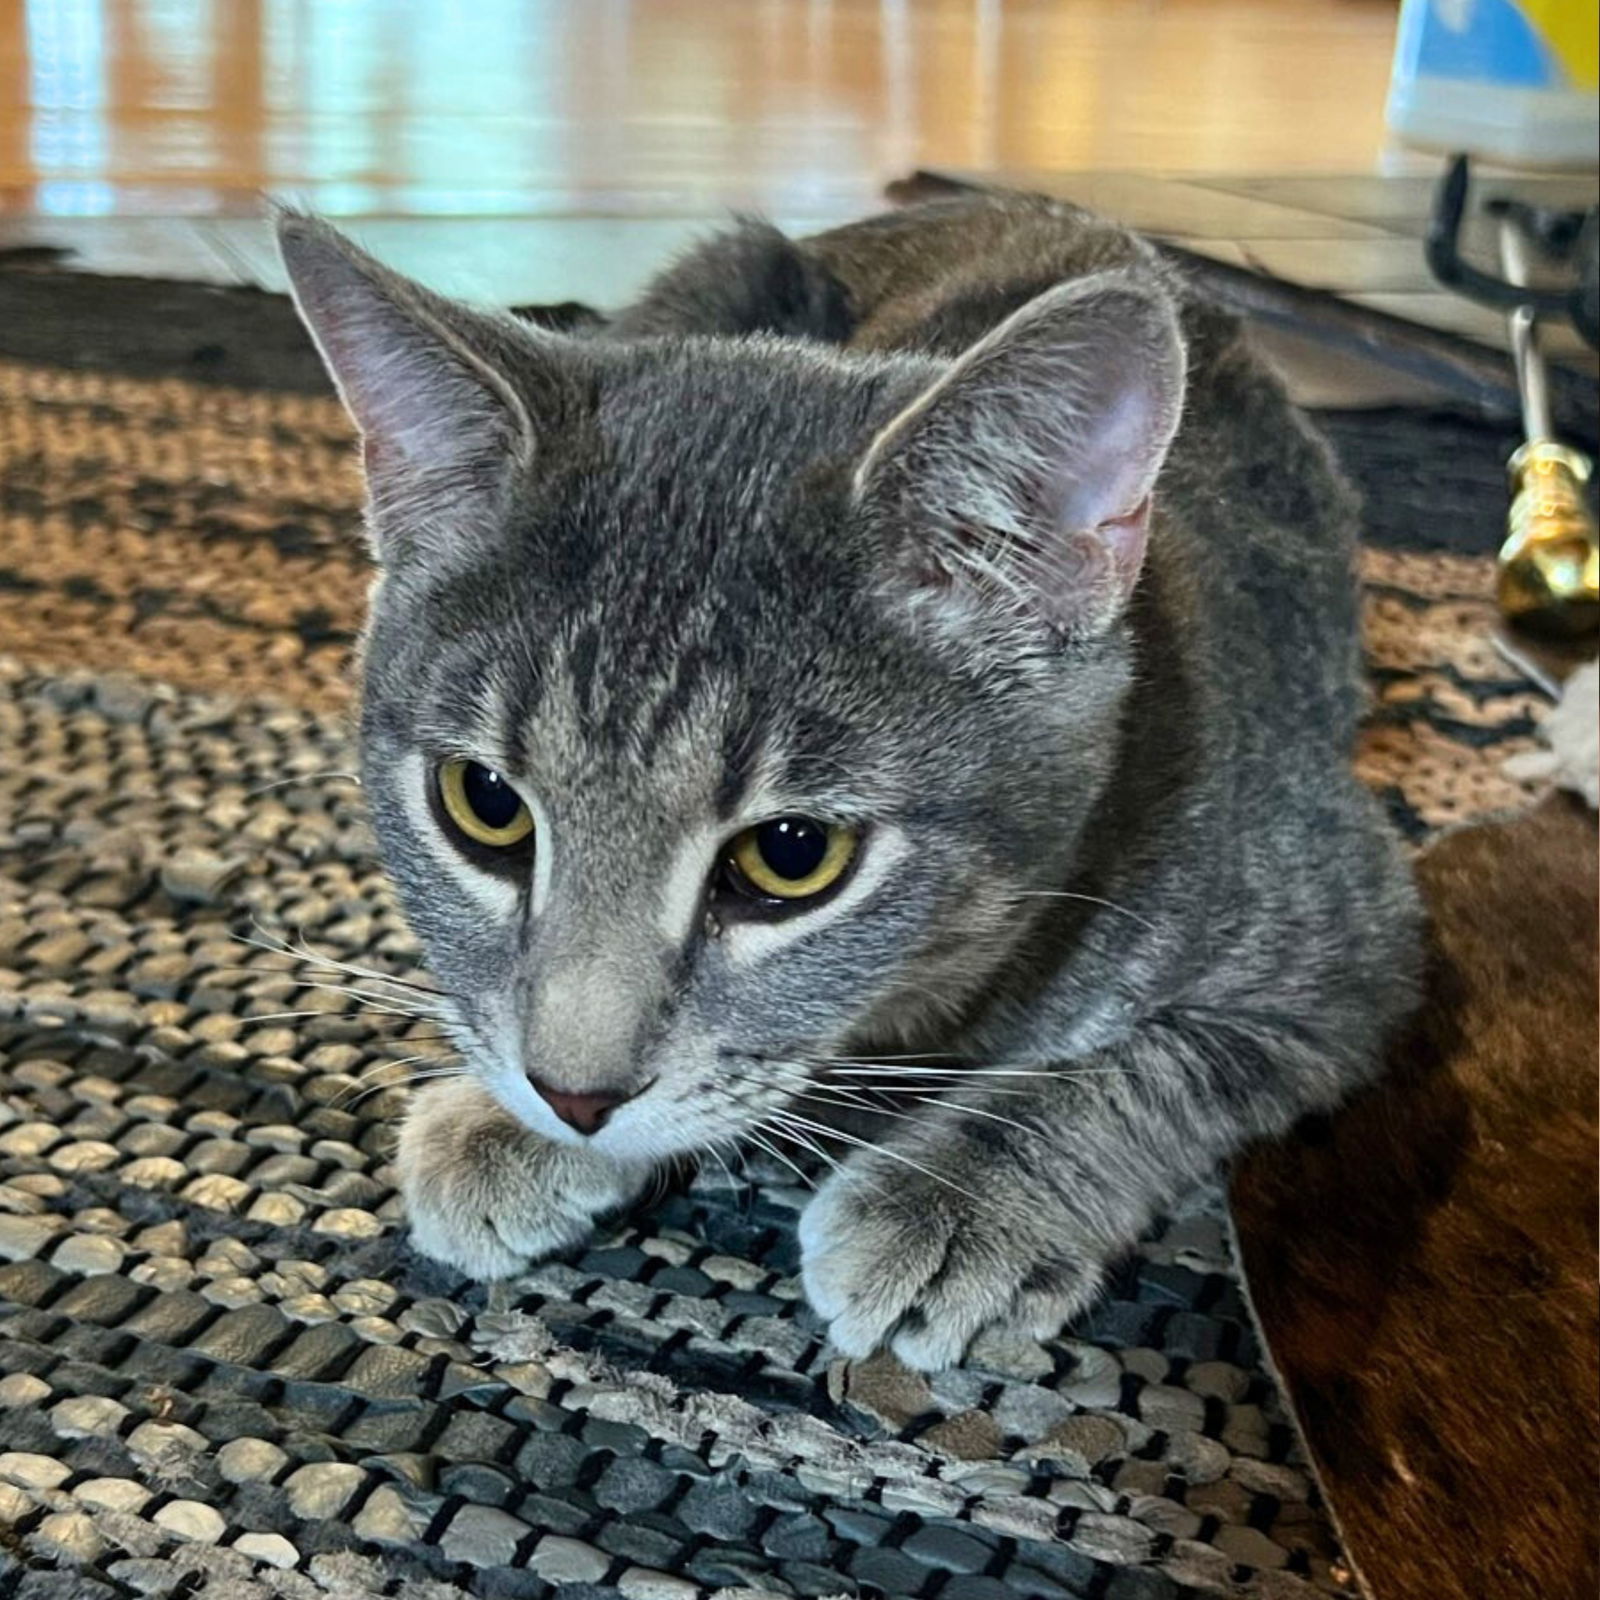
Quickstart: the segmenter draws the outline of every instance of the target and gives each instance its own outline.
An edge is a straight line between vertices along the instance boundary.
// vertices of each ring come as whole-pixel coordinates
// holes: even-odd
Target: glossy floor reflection
[[[348,218],[361,239],[396,266],[450,292],[498,303],[582,298],[604,306],[625,301],[662,260],[734,209],[755,209],[802,233],[876,208],[884,180],[924,165],[1063,194],[1200,252],[1499,344],[1500,317],[1435,290],[1418,247],[1436,162],[1388,146],[1381,120],[1396,13],[1386,0],[568,0],[0,0],[0,268],[34,269],[44,246],[75,270],[285,287],[262,213],[268,195]],[[1548,198],[1584,204],[1592,179],[1561,180]],[[1570,359],[1575,341],[1556,331],[1552,347]]]
[[[742,203],[783,215],[860,210],[884,176],[916,166],[1182,172],[1372,171],[1383,155],[1382,109],[1396,9],[1384,0],[1200,0],[1155,6],[1114,0],[455,0],[0,0],[0,210],[38,214],[236,214],[256,210],[260,191],[290,193],[330,213],[527,215],[579,211],[658,215]]]

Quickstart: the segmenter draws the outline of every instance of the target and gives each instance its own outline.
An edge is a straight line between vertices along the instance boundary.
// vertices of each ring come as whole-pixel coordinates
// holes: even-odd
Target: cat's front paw
[[[1049,1337],[1091,1301],[1102,1277],[1102,1252],[1055,1212],[1032,1201],[1020,1187],[975,1176],[981,1193],[910,1169],[879,1151],[855,1159],[822,1187],[800,1219],[803,1283],[812,1306],[828,1323],[831,1342],[843,1355],[858,1359],[887,1347],[907,1366],[931,1372],[957,1363],[977,1333],[996,1323],[1021,1324],[1035,1337]]]
[[[402,1126],[395,1163],[415,1245],[420,1252],[481,1280],[512,1276],[535,1260],[574,1245],[587,1236],[596,1217],[629,1201],[643,1183],[643,1171],[623,1168],[580,1147],[555,1144],[534,1134],[509,1114],[473,1079],[461,1077],[430,1085],[413,1096]]]

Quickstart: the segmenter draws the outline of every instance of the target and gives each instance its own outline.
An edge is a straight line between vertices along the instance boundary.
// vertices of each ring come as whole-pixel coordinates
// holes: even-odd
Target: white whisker
[[[813,1091],[803,1091],[796,1094],[796,1100],[807,1101],[818,1105],[860,1111],[873,1116],[880,1116],[897,1120],[917,1120],[915,1114],[872,1102],[856,1100],[852,1101],[826,1097]]]
[[[233,934],[235,941],[271,954],[285,956],[325,975],[317,978],[300,977],[290,969],[272,974],[298,986],[340,993],[396,1007],[422,1007],[395,1013],[435,1016],[450,1008],[450,999],[440,991],[354,965],[308,956]],[[394,994],[356,985],[330,982],[326,974],[354,976],[364,985],[373,984],[400,991]],[[264,969],[247,967],[213,969],[262,977]]]
[[[302,936],[297,947],[282,939],[275,940],[258,921],[255,925],[261,939],[253,939],[237,934],[229,935],[234,941],[270,954],[286,957],[304,964],[404,989],[434,1001],[448,1001],[448,997],[434,987],[312,950]]]
[[[958,1115],[971,1115],[983,1117],[1014,1129],[1026,1135],[1033,1131],[1015,1120],[983,1108],[962,1103],[952,1103],[945,1101],[933,1101],[917,1097],[918,1103],[948,1110]]]
[[[766,1139],[754,1128],[745,1130],[744,1136],[769,1155],[781,1162],[792,1171],[803,1184],[814,1190],[816,1186],[813,1178]]]
[[[789,1124],[786,1114],[780,1109],[771,1113],[757,1125],[782,1124],[781,1134],[809,1152],[835,1172],[841,1171],[840,1163],[818,1142]],[[781,1131],[775,1126],[773,1131]]]
[[[362,1077],[384,1070],[390,1070],[404,1067],[413,1063],[426,1061],[444,1064],[448,1063],[448,1058],[429,1052],[425,1052],[402,1058],[387,1059],[372,1063],[363,1072]],[[460,1067],[462,1063],[458,1061],[450,1064]]]
[[[815,1139],[796,1126],[792,1117],[781,1111],[774,1111],[767,1120],[775,1132],[801,1146],[812,1153],[842,1180],[864,1184],[877,1194],[882,1192],[879,1185],[837,1158]]]
[[[784,1113],[785,1120],[868,1151],[882,1155],[905,1166],[969,1199],[978,1199],[973,1194],[934,1170],[925,1166],[886,1144],[880,1145],[856,1137],[842,1130],[831,1128],[792,1113]]]
[[[859,1092],[888,1097],[902,1097],[916,1093],[927,1095],[952,1095],[962,1093],[971,1086],[972,1072],[954,1074],[949,1080],[929,1082],[924,1074],[909,1073],[902,1079],[888,1078],[879,1083],[851,1085],[824,1080],[827,1087],[841,1091],[853,1087]],[[1029,1098],[1037,1092],[1033,1089],[1008,1085],[1002,1086],[986,1084],[983,1092],[987,1095],[1015,1098]]]
[[[246,794],[246,798],[252,799],[274,790],[298,784],[310,785],[317,782],[331,780],[349,782],[359,788],[361,784],[358,774],[341,771],[322,771],[274,780],[251,789]]]
[[[346,1101],[337,1097],[329,1104],[349,1114],[367,1099],[387,1089],[402,1088],[410,1090],[425,1082],[465,1075],[466,1068],[458,1063],[441,1065],[430,1069],[408,1073],[394,1082],[365,1083],[368,1074],[363,1074],[361,1087]],[[405,1064],[384,1062],[378,1066],[399,1066]],[[433,1057],[416,1057],[411,1060],[438,1060]]]
[[[357,1006],[355,1010],[419,1020],[439,1020],[439,1012],[402,1007],[396,997],[372,994],[352,987],[315,980],[297,978],[292,980],[296,987],[338,994],[368,1003]],[[333,1017],[348,1015],[350,1007],[339,1010],[310,1010],[299,1012],[267,1014],[280,1017],[307,1017],[314,1016]],[[245,1016],[244,1021],[264,1020],[256,1017]]]
[[[889,1067],[854,1067],[843,1069],[852,1077],[884,1078],[890,1080],[913,1081],[924,1076],[941,1078],[953,1088],[968,1083],[982,1083],[994,1079],[1035,1079],[1061,1081],[1088,1076],[1119,1075],[1130,1069],[1120,1067],[1076,1067],[1065,1064],[1057,1067],[1026,1067],[980,1066],[943,1069],[931,1068],[908,1069]]]
[[[952,1062],[958,1059],[947,1052],[927,1052],[929,1053],[887,1054],[861,1057],[821,1056],[806,1058],[793,1057],[794,1060],[806,1059],[819,1064],[860,1065],[877,1065],[883,1063],[912,1062]]]
[[[731,1188],[737,1188],[741,1186],[740,1180],[736,1178],[726,1158],[717,1143],[707,1145],[705,1153],[717,1162],[726,1177]]]
[[[1154,923],[1127,907],[1106,898],[1064,890],[1021,890],[1012,892],[1012,898],[1054,898],[1072,900],[1092,904],[1115,912],[1140,924],[1151,932],[1158,932]]]
[[[349,1011],[333,1011],[317,1009],[263,1014],[246,1014],[239,1019],[241,1024],[248,1025],[267,1023],[273,1023],[314,1018],[345,1017],[349,1015]]]

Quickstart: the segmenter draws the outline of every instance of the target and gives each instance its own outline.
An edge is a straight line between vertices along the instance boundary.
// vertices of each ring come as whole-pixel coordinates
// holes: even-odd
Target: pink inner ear
[[[1095,531],[1106,547],[1111,562],[1125,577],[1125,592],[1130,591],[1142,566],[1147,540],[1152,496],[1147,493],[1131,510],[1102,522]]]
[[[1067,535],[1047,563],[1037,568],[1033,588],[1042,615],[1055,627],[1068,634],[1092,635],[1109,626],[1124,608],[1138,580],[1145,553],[1152,498],[1147,494],[1131,511]]]

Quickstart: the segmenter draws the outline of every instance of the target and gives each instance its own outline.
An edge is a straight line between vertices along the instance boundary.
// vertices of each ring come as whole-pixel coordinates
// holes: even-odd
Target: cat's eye
[[[451,760],[441,765],[438,771],[439,796],[446,816],[468,841],[493,849],[508,849],[523,844],[533,832],[534,820],[528,807],[502,773],[472,760]]]
[[[735,888],[750,896],[767,900],[798,901],[816,896],[836,883],[854,858],[858,840],[855,830],[802,816],[781,816],[743,831],[731,842],[727,859],[728,878]]]

